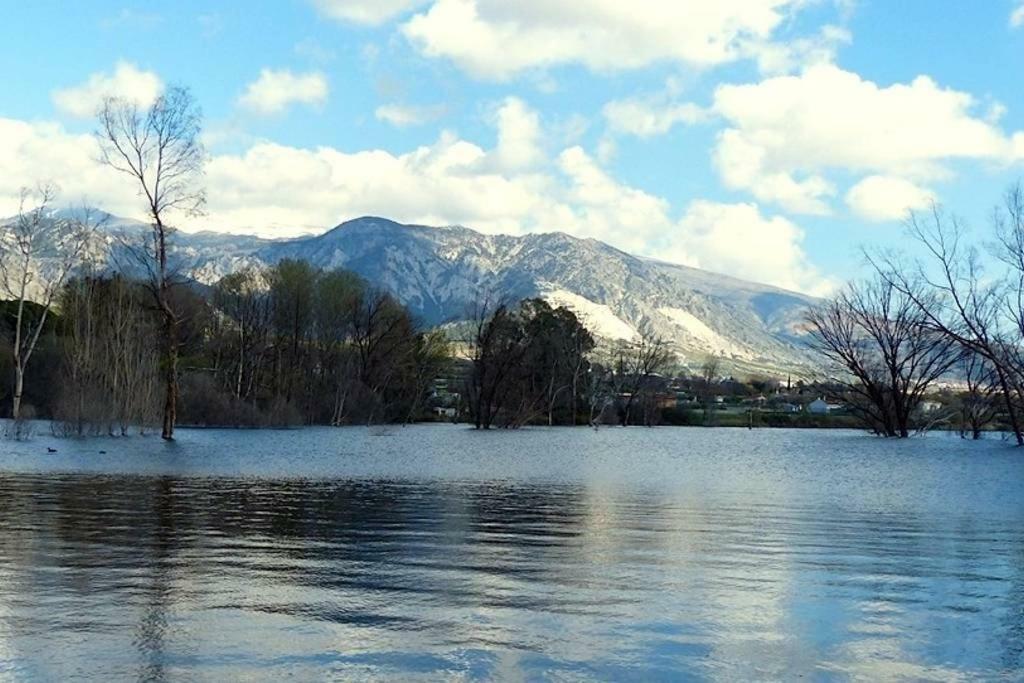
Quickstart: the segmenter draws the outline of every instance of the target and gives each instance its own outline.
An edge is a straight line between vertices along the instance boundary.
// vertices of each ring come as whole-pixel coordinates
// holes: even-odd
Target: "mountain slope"
[[[804,295],[683,266],[636,257],[592,239],[581,239],[560,233],[534,234],[519,237],[483,234],[464,227],[432,227],[400,224],[383,218],[366,217],[346,222],[321,235],[288,240],[272,240],[215,233],[180,233],[175,236],[179,269],[197,280],[211,284],[226,273],[244,266],[273,264],[284,258],[304,259],[321,268],[345,267],[393,293],[428,325],[461,319],[476,301],[541,296],[552,303],[573,308],[599,336],[627,340],[645,326],[671,341],[686,363],[697,367],[708,354],[719,355],[738,371],[805,372],[811,364],[800,334],[802,314],[814,300]],[[123,243],[145,233],[146,225],[110,216],[88,250],[98,262],[110,264],[124,260]]]
[[[799,337],[803,312],[813,301],[811,297],[696,269],[635,257],[596,240],[576,238],[562,233],[534,234],[518,237],[482,234],[463,227],[406,226],[385,219],[368,217],[350,221],[320,236],[268,244],[253,255],[267,264],[283,258],[302,258],[322,267],[345,267],[390,290],[431,325],[459,318],[480,298],[539,296],[576,310],[597,333],[610,338],[629,338],[643,325],[670,339],[691,365],[699,365],[708,354],[719,355],[743,370],[806,370],[809,357]]]

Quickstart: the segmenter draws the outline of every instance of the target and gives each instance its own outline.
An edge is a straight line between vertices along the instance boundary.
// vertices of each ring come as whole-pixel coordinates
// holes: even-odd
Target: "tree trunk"
[[[15,421],[19,420],[21,409],[21,405],[23,393],[24,375],[24,368],[17,360],[15,363],[15,384],[12,408],[12,416]]]
[[[1021,427],[1016,407],[1013,400],[1013,397],[1005,371],[997,362],[994,368],[996,368],[997,376],[1003,396],[1008,417],[1011,424],[1011,428],[1014,433],[1016,440],[1018,446],[1024,446],[1024,432]]]
[[[177,324],[172,315],[166,315],[165,324],[165,400],[161,435],[164,440],[173,440],[176,421],[176,406],[178,394],[178,380],[177,371],[178,359],[177,336]]]

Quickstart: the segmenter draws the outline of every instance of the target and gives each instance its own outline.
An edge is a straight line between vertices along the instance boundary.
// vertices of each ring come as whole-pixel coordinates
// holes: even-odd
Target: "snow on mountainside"
[[[814,300],[808,296],[679,265],[635,257],[598,241],[556,233],[516,236],[483,234],[464,227],[433,227],[400,224],[383,218],[367,217],[349,221],[321,235],[287,240],[273,240],[217,233],[179,233],[174,236],[180,270],[209,285],[232,270],[249,265],[272,264],[284,258],[304,259],[321,268],[345,267],[393,293],[428,325],[461,319],[477,300],[516,300],[534,295],[575,310],[598,335],[609,339],[629,339],[645,326],[671,341],[687,364],[698,366],[708,354],[719,355],[738,371],[806,372],[812,363],[800,335],[803,312]],[[119,259],[120,244],[145,232],[147,225],[110,216],[90,244],[89,253],[100,263],[112,264]]]

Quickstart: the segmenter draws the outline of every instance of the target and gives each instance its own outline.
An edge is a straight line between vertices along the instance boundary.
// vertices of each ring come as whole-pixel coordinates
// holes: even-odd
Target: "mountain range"
[[[670,341],[684,363],[695,369],[711,354],[719,357],[736,373],[807,374],[815,365],[803,339],[803,314],[816,300],[806,295],[685,266],[634,256],[594,239],[582,239],[558,232],[517,236],[484,234],[461,226],[439,227],[408,225],[377,217],[363,217],[343,223],[322,234],[291,239],[271,239],[214,232],[174,233],[174,243],[180,271],[202,284],[212,284],[224,275],[239,268],[273,264],[285,258],[303,259],[320,268],[346,268],[394,294],[427,326],[463,320],[475,301],[539,296],[553,304],[571,307],[597,336],[609,340],[633,338],[642,326]],[[127,261],[124,244],[137,239],[149,229],[145,223],[97,212],[102,221],[86,248],[94,262],[112,266]],[[55,237],[42,265],[60,254]],[[61,213],[53,212],[55,225]]]

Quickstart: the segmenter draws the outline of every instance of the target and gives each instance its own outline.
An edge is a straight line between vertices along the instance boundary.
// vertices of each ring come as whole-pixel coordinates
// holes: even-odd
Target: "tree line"
[[[664,342],[646,333],[632,341],[599,348],[594,336],[571,310],[537,299],[476,309],[475,319],[444,329],[424,329],[395,297],[346,270],[321,270],[302,260],[284,260],[271,267],[249,267],[226,275],[209,289],[182,279],[168,287],[167,304],[175,313],[176,365],[175,421],[191,425],[249,426],[334,425],[409,422],[427,417],[437,378],[451,378],[457,408],[479,429],[602,422],[651,425],[659,422],[658,394],[664,391],[675,358]],[[28,386],[27,417],[50,417],[61,434],[78,436],[163,430],[167,361],[161,342],[166,330],[163,313],[154,300],[150,280],[81,263],[45,303],[16,299],[4,303],[9,359],[19,328],[37,340],[39,362],[15,376],[15,397]]]
[[[169,289],[168,300],[176,315],[177,383],[175,421],[193,425],[272,426],[401,422],[422,418],[435,377],[446,373],[451,363],[448,341],[442,332],[423,329],[396,299],[345,270],[321,271],[302,261],[285,260],[267,269],[250,268],[228,275],[209,290],[182,281]],[[69,435],[126,434],[133,430],[163,429],[166,369],[161,343],[165,329],[161,310],[155,307],[147,282],[118,273],[84,271],[64,282],[51,307],[29,301],[5,303],[8,341],[17,339],[18,320],[38,338],[39,361],[14,379],[15,397],[25,383],[41,417],[52,417],[59,431]],[[23,419],[38,414],[29,404],[20,405]]]
[[[928,392],[943,380],[960,387],[960,415],[935,415],[930,419],[955,418],[964,434],[979,439],[986,428],[1003,423],[1019,445],[1024,445],[1024,190],[1019,183],[1007,191],[1002,203],[993,211],[988,241],[974,241],[963,220],[935,205],[927,212],[910,212],[906,222],[907,231],[919,248],[920,256],[913,258],[887,253],[868,253],[872,274],[868,280],[851,284],[843,292],[811,311],[807,318],[813,346],[820,351],[832,371],[831,379],[842,389],[837,396],[846,402],[872,431],[889,437],[907,437],[917,428],[927,428],[930,420],[922,418],[920,408]]]

